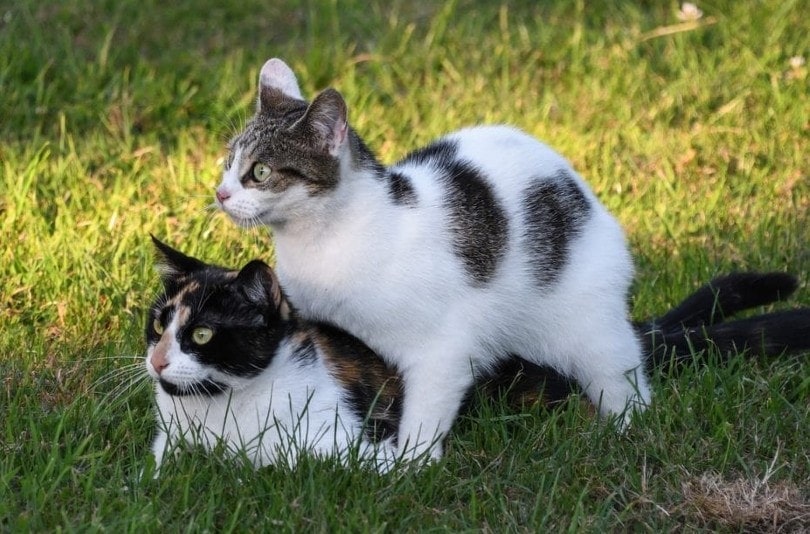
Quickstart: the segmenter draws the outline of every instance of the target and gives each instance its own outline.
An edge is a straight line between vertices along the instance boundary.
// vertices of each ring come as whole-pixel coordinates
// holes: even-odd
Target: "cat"
[[[256,115],[231,141],[221,183],[215,192],[218,206],[241,226],[266,225],[273,230],[278,275],[290,299],[306,318],[331,322],[363,340],[403,375],[405,391],[399,450],[440,457],[444,438],[476,373],[485,372],[513,353],[532,363],[549,366],[576,380],[603,415],[619,415],[620,424],[626,423],[634,410],[643,410],[651,400],[640,345],[628,318],[627,294],[634,267],[622,229],[563,157],[519,130],[505,126],[481,126],[458,131],[412,153],[390,167],[383,166],[348,123],[346,103],[337,91],[327,88],[309,104],[304,100],[293,71],[279,59],[271,59],[261,68]]]
[[[239,271],[217,267],[185,255],[153,238],[160,259],[158,264],[165,291],[152,306],[146,325],[146,369],[155,384],[158,432],[152,447],[158,471],[168,450],[182,440],[211,449],[223,442],[229,452],[243,453],[256,467],[271,464],[294,466],[301,451],[324,457],[335,456],[345,462],[353,456],[385,472],[394,458],[390,445],[400,413],[401,381],[397,374],[358,340],[327,324],[309,324],[298,320],[283,295],[273,271],[261,261],[250,262]]]
[[[564,158],[527,134],[509,126],[481,126],[459,130],[409,154],[391,167],[384,167],[348,123],[346,103],[338,91],[327,88],[309,104],[304,99],[293,71],[280,59],[270,59],[260,71],[256,114],[230,142],[222,179],[215,193],[217,205],[240,226],[267,225],[273,232],[278,275],[290,299],[305,318],[332,322],[365,342],[403,375],[405,391],[398,452],[410,451],[412,457],[440,458],[443,441],[476,374],[489,370],[513,353],[534,364],[548,366],[577,381],[603,416],[616,416],[623,427],[635,410],[643,410],[651,400],[639,342],[628,317],[627,296],[634,269],[623,229]]]
[[[301,454],[336,458],[345,465],[356,459],[360,464],[385,472],[395,465],[398,426],[401,418],[404,390],[400,374],[358,339],[330,324],[303,320],[287,300],[271,267],[256,259],[238,270],[222,268],[188,256],[153,238],[164,290],[151,307],[146,322],[146,371],[155,383],[158,431],[152,449],[158,471],[169,451],[182,441],[212,449],[223,443],[228,454],[242,454],[256,466],[277,465],[295,466]],[[786,298],[796,287],[796,279],[784,273],[737,273],[711,281],[661,318],[635,323],[650,371],[667,369],[694,360],[696,347],[715,344],[721,356],[746,348],[753,354],[778,354],[786,350],[810,349],[810,309],[773,313],[725,323],[724,318],[749,308]],[[502,399],[517,407],[538,401],[554,407],[576,391],[576,386],[559,373],[513,356],[476,379],[481,398]],[[467,405],[475,396],[472,389],[466,393]]]

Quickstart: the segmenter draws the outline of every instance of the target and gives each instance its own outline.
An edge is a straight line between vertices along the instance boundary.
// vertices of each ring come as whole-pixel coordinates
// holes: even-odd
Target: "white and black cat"
[[[625,423],[633,409],[642,409],[651,401],[641,347],[628,317],[627,296],[634,265],[621,227],[562,156],[523,132],[503,125],[462,129],[412,153],[390,167],[382,166],[347,122],[347,106],[335,89],[324,90],[308,105],[289,66],[273,58],[261,68],[257,113],[231,142],[222,180],[216,192],[217,204],[240,226],[267,225],[273,230],[278,275],[290,299],[304,318],[331,322],[363,340],[403,375],[405,391],[399,450],[441,456],[441,438],[447,434],[474,376],[492,369],[513,353],[534,364],[548,366],[577,382],[603,415],[618,414]]]
[[[345,464],[352,458],[383,471],[393,466],[404,391],[399,373],[360,341],[333,325],[305,321],[289,306],[271,268],[260,261],[250,262],[240,270],[224,269],[185,255],[154,239],[165,291],[151,307],[146,326],[146,370],[155,382],[158,433],[152,448],[159,468],[167,452],[181,440],[210,449],[222,444],[229,453],[244,455],[256,465],[294,465],[300,454],[335,456]],[[724,318],[741,310],[787,297],[796,287],[795,279],[783,273],[739,273],[711,281],[661,318],[636,324],[650,371],[693,360],[698,349],[714,343],[722,354],[750,347],[752,354],[777,354],[784,351],[810,348],[810,309],[776,313],[722,323]],[[553,406],[576,390],[575,385],[553,370],[511,356],[477,380],[485,398],[507,397],[509,403],[518,406],[539,400]]]

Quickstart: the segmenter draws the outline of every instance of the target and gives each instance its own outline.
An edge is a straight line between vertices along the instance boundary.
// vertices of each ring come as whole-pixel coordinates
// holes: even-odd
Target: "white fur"
[[[152,364],[153,346],[148,349],[146,364],[149,375],[156,380],[160,377],[178,385],[189,384],[209,378],[230,386],[231,390],[217,395],[170,396],[156,382],[158,433],[152,446],[158,470],[167,452],[183,441],[211,450],[221,443],[230,454],[244,454],[257,467],[268,465],[285,465],[293,468],[301,454],[324,457],[333,456],[347,464],[353,456],[382,471],[388,470],[394,462],[394,450],[390,442],[374,444],[362,438],[363,421],[356,417],[342,399],[342,391],[321,360],[303,363],[291,357],[292,349],[289,345],[281,346],[271,365],[258,376],[251,378],[238,378],[212,370],[183,353],[175,339],[173,322],[163,335],[172,339],[167,358],[168,365],[159,376]]]
[[[234,181],[246,168],[232,168],[222,179],[232,197],[220,205],[236,220],[259,220],[273,228],[279,278],[290,300],[305,317],[330,321],[360,338],[403,373],[406,389],[399,451],[412,446],[415,454],[428,451],[433,458],[441,455],[441,438],[448,432],[475,371],[487,367],[510,351],[576,378],[603,414],[629,414],[628,407],[642,409],[649,401],[649,389],[643,372],[640,346],[629,321],[626,298],[634,270],[622,229],[560,155],[521,131],[505,126],[467,128],[447,136],[458,142],[460,157],[482,170],[510,220],[509,244],[493,279],[481,287],[470,285],[462,263],[453,251],[447,211],[442,207],[443,188],[431,168],[406,165],[400,170],[410,178],[419,202],[415,207],[398,206],[389,200],[385,182],[349,167],[344,144],[342,175],[336,192],[323,198],[289,201],[283,226],[262,215],[267,209],[280,210],[283,200],[269,208],[267,199]],[[568,262],[557,281],[549,288],[539,289],[519,240],[525,224],[522,211],[523,191],[532,181],[554,176],[562,168],[575,177],[593,207],[580,235],[570,245]]]

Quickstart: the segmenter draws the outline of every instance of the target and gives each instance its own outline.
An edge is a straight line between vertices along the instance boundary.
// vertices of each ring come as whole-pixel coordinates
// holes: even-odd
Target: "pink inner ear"
[[[331,150],[336,156],[337,149],[345,142],[347,135],[348,129],[348,125],[346,121],[342,120],[335,124],[334,129],[334,138],[332,145]]]
[[[261,88],[273,88],[279,90],[285,95],[292,98],[303,100],[303,98],[295,75],[291,69],[281,60],[276,58],[272,58],[265,63],[260,72],[259,83]]]

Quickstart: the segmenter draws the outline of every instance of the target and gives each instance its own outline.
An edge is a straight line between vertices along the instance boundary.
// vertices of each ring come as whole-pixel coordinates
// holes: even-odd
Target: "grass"
[[[807,66],[789,63],[792,56],[808,57],[806,12],[800,2],[711,2],[698,23],[681,25],[675,3],[537,3],[304,1],[184,2],[67,0],[55,4],[23,0],[0,5],[0,232],[0,395],[0,531],[411,530],[565,531],[810,528],[810,371],[805,356],[756,362],[737,357],[726,367],[692,368],[654,381],[656,403],[625,436],[612,433],[575,400],[552,412],[534,406],[521,414],[490,404],[461,419],[455,429],[444,461],[421,472],[380,476],[309,460],[292,472],[266,468],[257,472],[215,456],[187,455],[170,464],[158,481],[137,482],[153,433],[150,389],[123,379],[141,363],[143,313],[158,287],[147,233],[154,233],[190,253],[231,266],[273,253],[265,233],[236,230],[222,215],[206,209],[219,177],[225,142],[252,111],[258,67],[271,55],[291,62],[307,94],[332,84],[346,95],[354,125],[386,162],[457,126],[480,122],[511,122],[546,140],[569,158],[626,227],[638,265],[633,312],[640,317],[660,312],[713,275],[734,269],[785,270],[810,280],[810,169],[807,158],[810,128]],[[804,282],[793,302],[810,305],[810,289]]]

